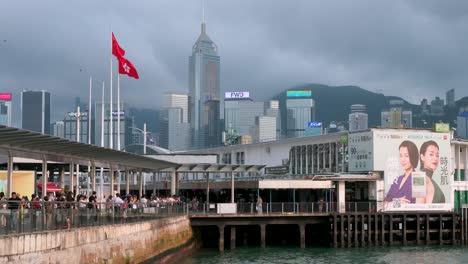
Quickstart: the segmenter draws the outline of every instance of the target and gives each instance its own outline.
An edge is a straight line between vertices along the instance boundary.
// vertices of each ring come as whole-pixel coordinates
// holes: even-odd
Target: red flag
[[[118,57],[119,63],[119,73],[121,74],[125,74],[136,79],[139,79],[139,76],[136,69],[132,63],[130,61],[123,57]]]
[[[114,33],[112,33],[112,54],[117,57],[117,58],[122,57],[125,55],[125,51],[121,48],[116,39],[114,35]]]

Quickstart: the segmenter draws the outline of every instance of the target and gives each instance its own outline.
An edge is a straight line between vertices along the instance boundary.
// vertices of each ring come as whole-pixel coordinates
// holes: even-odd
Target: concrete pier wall
[[[70,230],[63,230],[40,233],[11,235],[0,237],[0,263],[102,263],[137,263],[188,243],[192,240],[193,236],[189,220],[187,215],[144,222],[123,224],[108,226],[89,227]]]

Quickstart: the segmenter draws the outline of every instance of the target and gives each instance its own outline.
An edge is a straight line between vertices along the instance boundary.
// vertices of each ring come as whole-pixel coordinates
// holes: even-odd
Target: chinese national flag
[[[125,51],[121,48],[116,39],[114,35],[114,33],[112,33],[112,54],[118,58],[123,57],[125,55]]]
[[[136,69],[132,63],[130,61],[123,57],[118,57],[119,63],[119,73],[121,74],[125,74],[136,79],[139,79],[139,76]]]

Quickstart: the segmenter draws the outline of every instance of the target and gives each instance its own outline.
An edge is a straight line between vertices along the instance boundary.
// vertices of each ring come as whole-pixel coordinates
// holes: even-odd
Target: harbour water
[[[177,260],[177,263],[184,264],[212,264],[227,263],[231,264],[250,263],[250,264],[259,263],[265,264],[270,263],[282,263],[292,264],[315,263],[357,263],[361,264],[368,263],[409,263],[413,264],[424,263],[468,263],[468,247],[458,246],[408,246],[404,247],[383,247],[361,248],[312,248],[300,249],[296,247],[268,247],[264,249],[256,247],[241,247],[234,250],[226,250],[223,254],[214,249],[203,249],[181,260]]]

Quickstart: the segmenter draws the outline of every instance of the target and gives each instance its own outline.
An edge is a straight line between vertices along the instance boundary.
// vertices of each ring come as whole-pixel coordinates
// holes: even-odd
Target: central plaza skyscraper
[[[189,108],[192,139],[192,148],[201,148],[219,145],[221,141],[220,120],[220,58],[216,44],[212,41],[206,33],[206,25],[203,19],[201,26],[201,33],[192,48],[192,54],[189,58]]]

